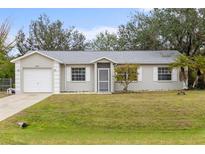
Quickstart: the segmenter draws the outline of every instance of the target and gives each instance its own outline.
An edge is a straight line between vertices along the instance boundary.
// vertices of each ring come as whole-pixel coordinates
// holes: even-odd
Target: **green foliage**
[[[193,62],[191,66],[193,69],[198,70],[203,74],[205,74],[205,56],[199,55],[197,55],[192,58],[193,60]]]
[[[115,51],[119,49],[118,44],[118,40],[117,35],[113,33],[109,33],[108,31],[103,32],[105,33],[101,33],[96,36],[96,40],[95,38],[91,43],[91,47],[93,50],[100,51]]]
[[[175,61],[175,62],[170,64],[171,69],[172,68],[181,67],[189,67],[190,68],[191,67],[192,69],[192,61],[189,57],[184,54],[183,54],[179,56],[178,56]]]
[[[119,41],[118,39],[119,46],[121,50],[159,50],[164,49],[170,50],[174,49],[186,54],[187,55],[194,55],[201,52],[204,48],[205,34],[205,9],[172,9],[166,8],[168,9],[155,9],[149,12],[150,13],[145,13],[137,12],[126,25],[121,25],[118,31],[118,35]]]
[[[0,26],[0,78],[13,78],[14,76],[14,66],[11,62],[10,64],[10,59],[8,55],[9,51],[11,51],[12,48],[13,50],[14,45],[14,41],[8,42],[8,36],[10,29],[10,27],[8,21],[3,22]]]
[[[192,87],[194,88],[197,84],[199,88],[200,87],[203,87],[205,85],[205,56],[199,55],[195,55],[192,59],[193,63],[192,64],[193,71],[195,72],[196,76],[195,80]],[[201,81],[199,86],[199,80]],[[203,77],[204,79],[202,79]]]
[[[0,78],[14,78],[14,63],[13,65],[10,61],[11,59],[4,55],[5,54],[0,53]]]
[[[25,54],[28,50],[45,50],[52,51],[57,50],[55,51],[60,51],[65,50],[63,51],[76,50],[84,50],[86,45],[85,40],[85,36],[73,27],[66,29],[63,28],[63,24],[61,21],[57,20],[53,22],[51,22],[49,18],[45,15],[41,15],[37,20],[31,22],[29,32],[29,36],[30,37],[26,38],[24,33],[20,30],[16,38],[17,40],[17,47],[21,55]]]
[[[139,44],[137,34],[138,36],[137,29],[132,23],[128,23],[127,25],[123,25],[119,26],[118,33],[118,42],[120,50],[131,50],[138,49]]]
[[[94,49],[101,50],[156,50],[176,50],[187,55],[191,56],[195,55],[199,53],[205,54],[205,48],[204,44],[205,40],[205,9],[201,9],[189,8],[186,9],[182,8],[168,8],[164,9],[154,9],[148,13],[136,12],[128,23],[124,25],[120,25],[118,29],[117,34],[100,33],[94,41]]]
[[[156,50],[161,49],[161,43],[159,39],[158,40],[159,35],[158,30],[156,27],[157,24],[155,20],[151,19],[153,18],[151,14],[146,14],[138,12],[136,12],[136,13],[126,25],[121,25],[119,28],[119,33],[118,31],[119,39],[119,43],[123,50]]]
[[[170,64],[171,69],[172,68],[177,67],[183,68],[187,67],[193,72],[190,72],[190,76],[193,78],[194,75],[195,79],[193,82],[193,87],[192,85],[193,89],[198,82],[199,78],[200,77],[205,76],[205,56],[201,55],[196,55],[192,57],[190,56],[186,56],[185,54],[178,56],[174,63]],[[184,71],[183,73],[185,73]],[[204,81],[205,83],[205,80]]]
[[[193,70],[195,71],[200,70],[201,73],[205,73],[205,56],[201,55],[196,55],[192,57],[190,56],[186,56],[185,54],[181,54],[183,55],[178,56],[175,61],[175,62],[170,64],[171,69],[172,68],[177,67],[188,67],[188,68]]]
[[[129,84],[134,81],[137,81],[138,74],[137,69],[138,69],[138,65],[134,64],[127,64],[123,65],[119,65],[115,66],[114,71],[115,69],[115,79],[124,86],[124,89],[122,90],[127,91],[128,87]]]

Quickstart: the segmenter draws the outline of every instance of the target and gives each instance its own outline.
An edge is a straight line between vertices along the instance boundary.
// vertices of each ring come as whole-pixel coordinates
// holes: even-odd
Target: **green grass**
[[[176,95],[176,92],[154,92],[136,93],[124,94],[102,95],[54,95],[6,120],[0,122],[0,144],[205,144],[205,91],[190,91],[185,95]],[[24,121],[30,124],[27,128],[21,129],[16,126],[16,121]]]

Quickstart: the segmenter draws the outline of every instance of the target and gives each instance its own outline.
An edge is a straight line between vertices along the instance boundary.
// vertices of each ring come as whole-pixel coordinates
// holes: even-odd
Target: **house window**
[[[171,80],[171,69],[167,67],[158,67],[158,80]]]
[[[72,68],[72,81],[85,81],[85,68]]]

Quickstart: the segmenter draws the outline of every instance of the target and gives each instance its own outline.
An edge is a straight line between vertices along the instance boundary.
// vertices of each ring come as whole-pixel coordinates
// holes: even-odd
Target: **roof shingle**
[[[178,55],[179,57],[180,53],[178,51],[174,50],[165,50],[155,51],[143,50],[145,51],[139,50],[141,51],[37,51],[50,57],[52,57],[61,61],[66,64],[87,64],[91,63],[96,60],[102,58],[107,58],[117,63],[128,63],[147,64],[168,64],[174,62],[174,61]]]

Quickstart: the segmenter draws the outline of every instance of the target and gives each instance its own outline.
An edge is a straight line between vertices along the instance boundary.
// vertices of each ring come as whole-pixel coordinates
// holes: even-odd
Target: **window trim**
[[[171,78],[170,79],[170,80],[165,79],[167,80],[160,80],[159,77],[159,68],[165,68],[169,69],[169,67],[165,66],[161,66],[157,68],[157,80],[160,82],[171,82],[172,80],[172,69],[170,69],[170,74],[169,74]],[[163,75],[168,75],[166,74],[160,74]]]
[[[71,82],[86,82],[86,67],[74,66],[75,67],[71,67],[71,73],[70,74],[71,78]],[[85,69],[85,73],[84,76],[85,74],[85,79],[83,80],[73,80],[72,76],[73,74],[72,69],[74,68],[81,68]]]

